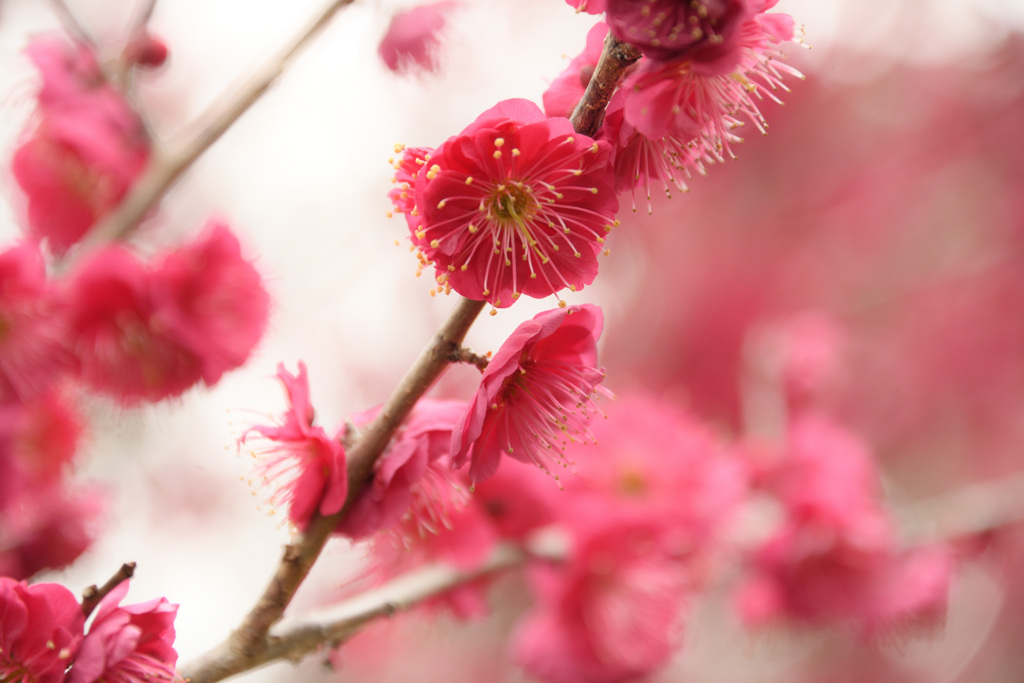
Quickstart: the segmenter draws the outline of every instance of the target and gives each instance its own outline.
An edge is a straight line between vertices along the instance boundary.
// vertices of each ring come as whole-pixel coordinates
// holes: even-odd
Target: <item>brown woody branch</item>
[[[136,566],[136,562],[126,562],[119,569],[103,586],[98,588],[95,584],[88,587],[83,591],[83,598],[81,604],[81,609],[87,619],[97,605],[115,588],[123,582],[128,580],[133,577]]]
[[[593,137],[602,125],[606,107],[612,95],[624,76],[627,69],[641,57],[639,50],[629,43],[621,42],[610,33],[605,38],[603,50],[593,75],[581,100],[570,118],[575,130],[579,133]]]
[[[461,363],[474,365],[482,374],[489,364],[490,354],[484,355],[477,354],[471,350],[465,347],[461,347],[451,353],[449,360],[453,363]]]
[[[499,546],[487,561],[478,568],[466,571],[443,565],[428,566],[326,609],[280,625],[269,634],[267,647],[258,654],[244,662],[244,668],[234,671],[220,670],[225,676],[278,660],[298,661],[325,646],[336,647],[358,632],[368,622],[381,617],[389,617],[458,586],[521,564],[528,555],[514,546]],[[202,659],[182,669],[179,674],[192,682],[212,679],[203,676],[210,665]],[[211,652],[207,657],[233,661],[222,649]]]
[[[378,613],[328,628],[318,625],[309,630],[271,634],[270,629],[281,617],[321,552],[329,536],[371,478],[374,464],[400,424],[450,362],[461,357],[464,336],[483,308],[484,302],[461,298],[449,317],[386,402],[373,422],[359,433],[357,443],[347,452],[349,490],[345,505],[339,513],[328,517],[315,516],[305,531],[286,548],[275,575],[254,607],[227,640],[181,670],[190,683],[213,683],[276,659],[300,657],[321,644],[343,640],[363,623]],[[609,36],[592,80],[571,119],[576,131],[593,137],[600,127],[604,108],[628,67],[640,57],[633,47]],[[102,225],[93,234],[116,237],[121,226],[128,230],[133,224],[122,221],[111,228]],[[394,609],[377,606],[378,610]]]

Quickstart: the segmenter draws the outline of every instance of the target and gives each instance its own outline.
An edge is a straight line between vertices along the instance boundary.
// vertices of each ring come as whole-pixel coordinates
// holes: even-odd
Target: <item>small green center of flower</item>
[[[491,206],[492,213],[499,219],[510,220],[518,224],[530,218],[535,210],[535,203],[528,194],[518,187],[512,186],[499,186],[494,193]]]

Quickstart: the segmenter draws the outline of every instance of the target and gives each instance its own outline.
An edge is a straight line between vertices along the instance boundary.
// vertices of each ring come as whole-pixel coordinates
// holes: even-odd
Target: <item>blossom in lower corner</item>
[[[571,544],[570,557],[561,565],[536,565],[528,576],[538,602],[520,625],[513,642],[514,656],[530,675],[548,683],[611,683],[641,679],[667,664],[681,640],[684,612],[689,596],[687,570],[672,539],[671,524],[650,517],[608,516],[603,505],[580,505],[567,523]]]
[[[597,366],[597,342],[604,324],[601,309],[591,304],[545,311],[518,326],[490,361],[467,411],[455,426],[452,436],[453,465],[460,467],[469,461],[471,481],[481,481],[497,471],[502,454],[547,470],[550,462],[561,463],[566,442],[589,439],[588,421],[594,408],[592,402],[605,375]]]
[[[123,582],[111,591],[97,606],[95,617],[82,643],[66,680],[70,683],[120,683],[174,681],[177,656],[173,646],[175,636],[174,621],[178,607],[161,598],[134,605],[119,606],[128,592],[128,582]]]
[[[288,519],[300,529],[306,529],[314,514],[331,515],[341,510],[348,492],[345,451],[340,441],[329,437],[322,427],[313,425],[314,413],[309,397],[309,387],[306,366],[300,361],[297,375],[290,374],[281,363],[278,367],[278,376],[288,395],[290,406],[276,426],[255,425],[243,434],[238,443],[243,444],[253,435],[261,437],[266,444],[261,451],[254,451],[254,455],[267,456],[258,466],[264,482],[277,487],[270,500],[274,503],[288,505]]]
[[[65,679],[65,671],[75,655],[82,638],[84,618],[77,600],[67,588],[53,583],[42,583],[31,585],[0,576],[0,680],[14,682],[59,683]]]
[[[576,133],[566,118],[546,118],[536,105],[525,100],[506,100],[485,112],[460,134],[446,141],[427,157],[413,184],[414,207],[409,213],[418,219],[409,221],[413,241],[425,259],[435,264],[438,283],[468,298],[487,301],[496,307],[508,307],[523,294],[539,299],[568,288],[575,291],[591,283],[598,273],[597,255],[603,248],[604,236],[614,225],[618,202],[608,161],[609,145]]]

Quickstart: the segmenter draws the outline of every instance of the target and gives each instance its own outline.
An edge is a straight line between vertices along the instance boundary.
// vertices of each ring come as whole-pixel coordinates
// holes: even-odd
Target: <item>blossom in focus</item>
[[[68,589],[53,583],[42,583],[31,585],[0,576],[0,680],[13,682],[58,683],[64,680],[66,669],[74,657],[82,638],[84,618],[78,602]]]
[[[544,111],[548,117],[560,116],[569,117],[582,97],[590,81],[603,49],[605,38],[608,32],[608,26],[603,22],[599,22],[588,31],[584,51],[572,60],[567,68],[556,78],[542,96]]]
[[[736,50],[736,35],[744,22],[764,0],[608,0],[606,13],[609,28],[618,39],[636,46],[645,56],[664,61],[683,57],[697,61],[711,61]]]
[[[720,162],[731,156],[730,145],[741,140],[734,130],[748,121],[763,133],[766,124],[755,101],[763,96],[778,100],[773,93],[787,88],[782,81],[784,74],[801,75],[780,61],[779,44],[793,39],[794,27],[791,17],[783,14],[757,14],[745,21],[737,32],[735,57],[704,62],[685,57],[670,61],[645,60],[638,69],[627,77],[622,86],[627,94],[624,104],[625,121],[650,140],[659,140],[669,135],[685,144],[693,141],[699,146],[697,157]]]
[[[158,311],[154,324],[170,331],[186,347],[194,351],[200,362],[202,380],[209,386],[214,385],[226,371],[239,367],[246,361],[265,330],[269,309],[269,297],[253,264],[243,257],[238,239],[223,221],[211,220],[197,237],[157,259],[154,265],[155,277],[154,294]]]
[[[409,510],[418,492],[413,489],[428,473],[430,465],[449,452],[452,429],[466,407],[464,402],[424,398],[419,401],[406,421],[398,430],[386,450],[375,462],[373,480],[359,496],[337,528],[337,532],[356,540],[363,538],[377,531],[394,526]],[[378,407],[353,418],[354,427],[360,428],[371,421],[380,412]],[[420,487],[422,496],[426,487]]]
[[[276,487],[271,499],[275,504],[288,504],[288,519],[301,530],[306,528],[315,513],[325,516],[337,513],[342,508],[348,492],[345,453],[343,446],[338,440],[330,438],[321,427],[313,425],[314,411],[309,398],[309,387],[306,366],[300,361],[297,375],[290,374],[281,363],[278,367],[278,376],[288,396],[289,406],[277,425],[256,425],[247,430],[240,439],[239,444],[245,443],[254,435],[260,437],[264,444],[261,450],[253,454],[266,456],[258,467],[264,483]]]
[[[26,194],[28,234],[38,239],[46,239],[52,251],[60,255],[74,244],[99,220],[116,207],[146,165],[150,150],[150,142],[140,119],[120,93],[105,81],[96,58],[89,47],[81,44],[70,45],[60,40],[44,39],[32,44],[26,51],[43,77],[35,120],[13,157],[12,168],[15,179]]]
[[[119,606],[129,590],[126,580],[113,589],[98,605],[88,633],[82,641],[67,679],[68,683],[92,683],[99,681],[106,683],[137,681],[171,681],[175,679],[176,652],[173,647],[175,636],[174,621],[178,607],[169,603],[165,597],[133,605]]]
[[[74,368],[74,358],[69,348],[70,336],[53,286],[47,279],[43,257],[36,245],[28,243],[19,243],[0,253],[0,400],[28,400],[46,391],[65,374]]]
[[[456,3],[445,0],[444,1],[421,5],[394,15],[378,48],[379,55],[390,70],[396,72],[407,72],[417,67],[427,71],[437,70],[437,50],[440,44],[440,35],[446,25],[446,16]]]
[[[682,613],[687,601],[687,574],[672,543],[666,539],[669,525],[648,518],[632,519],[627,516],[608,516],[600,506],[581,505],[569,523],[572,549],[568,560],[560,565],[539,565],[530,572],[531,585],[536,593],[536,605],[520,625],[513,644],[515,660],[532,676],[549,683],[609,683],[640,678],[667,664],[680,641]]]
[[[496,307],[509,307],[522,293],[539,299],[567,288],[575,291],[592,282],[598,271],[597,254],[603,247],[605,233],[612,229],[618,205],[608,161],[609,146],[574,132],[567,118],[546,119],[537,106],[525,100],[506,100],[480,115],[475,122],[424,158],[425,165],[412,183],[418,227],[411,227],[413,241],[425,259],[434,263],[439,283],[470,299],[484,300]]]
[[[488,478],[497,470],[503,454],[526,463],[532,463],[547,471],[551,462],[561,463],[566,443],[590,438],[588,424],[594,407],[592,402],[605,373],[597,367],[597,342],[604,324],[601,309],[591,304],[545,311],[519,325],[491,359],[467,411],[456,425],[452,435],[452,463],[458,468],[470,462],[469,478],[473,483]]]

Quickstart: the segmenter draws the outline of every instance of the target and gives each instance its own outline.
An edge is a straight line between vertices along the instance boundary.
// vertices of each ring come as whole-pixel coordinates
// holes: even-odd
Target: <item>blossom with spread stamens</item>
[[[591,304],[543,312],[518,326],[490,361],[467,411],[455,426],[452,436],[453,465],[459,467],[470,462],[469,480],[476,482],[491,476],[498,468],[502,454],[547,470],[550,462],[560,462],[565,443],[591,438],[588,427],[593,399],[604,377],[604,371],[596,367],[597,357],[596,345],[604,323],[601,309]]]
[[[486,112],[458,136],[450,138],[432,153],[414,181],[415,214],[420,224],[412,230],[413,242],[427,259],[435,264],[438,282],[468,298],[487,301],[496,307],[509,307],[522,293],[539,299],[567,288],[575,291],[592,282],[598,271],[597,255],[603,248],[605,234],[612,228],[618,204],[609,163],[609,145],[576,133],[566,118],[546,118],[536,105],[525,100],[505,100]]]
[[[311,404],[306,365],[300,361],[297,375],[292,375],[279,363],[277,375],[288,395],[289,407],[278,424],[273,426],[255,425],[245,432],[238,443],[244,443],[253,432],[269,443],[261,453],[268,456],[259,466],[265,483],[274,483],[278,487],[270,499],[274,504],[288,503],[288,517],[300,530],[305,529],[316,513],[327,516],[337,513],[344,504],[348,492],[345,450],[340,442],[329,437],[321,426],[313,426],[314,412]]]
[[[736,49],[735,36],[743,22],[764,3],[762,0],[626,0],[607,0],[607,22],[612,33],[620,40],[633,44],[646,56],[661,60],[668,60],[683,56],[702,61],[719,58]]]

